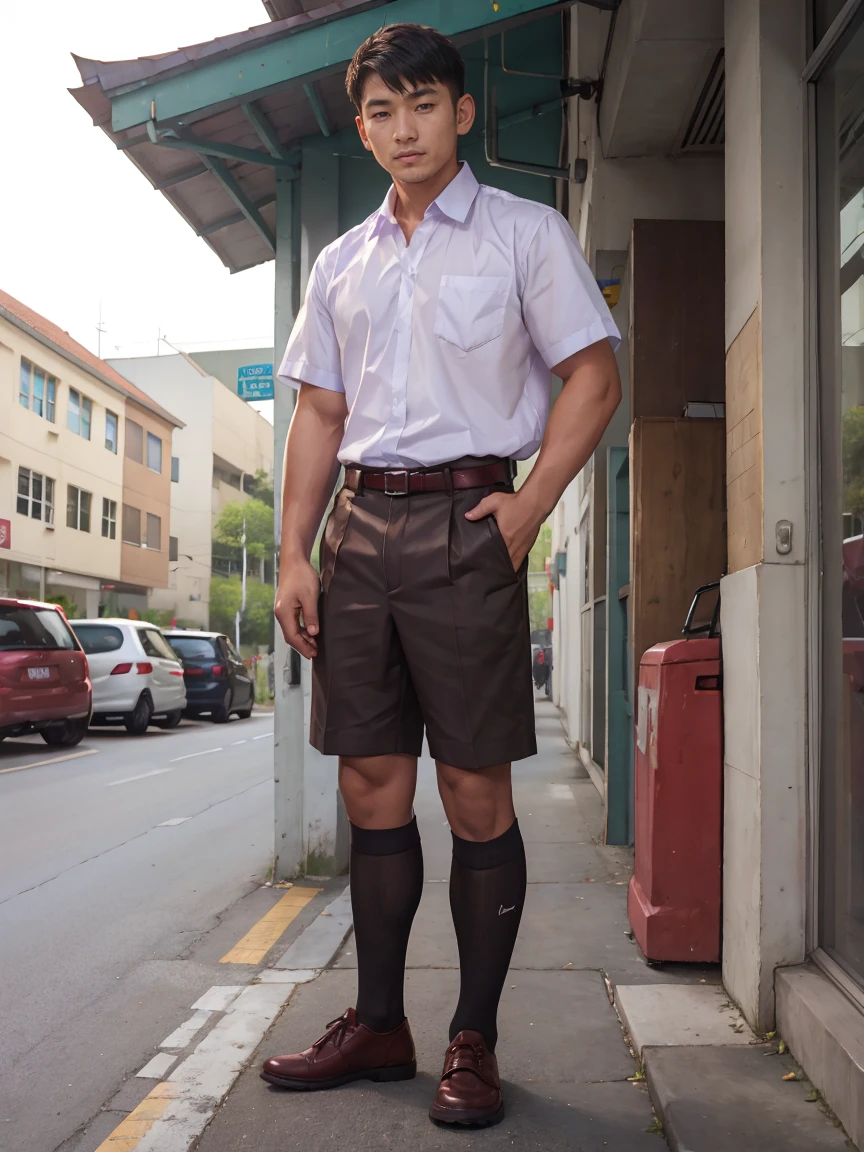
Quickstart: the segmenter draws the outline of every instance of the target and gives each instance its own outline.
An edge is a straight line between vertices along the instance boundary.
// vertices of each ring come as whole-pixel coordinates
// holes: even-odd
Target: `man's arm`
[[[344,393],[310,385],[302,384],[286,442],[283,473],[280,566],[275,612],[287,643],[309,659],[317,654],[319,577],[309,560],[316,533],[331,495],[338,470],[337,455],[344,431],[347,407]]]
[[[519,567],[535,541],[541,525],[558,502],[565,489],[591,457],[621,399],[621,385],[616,361],[608,340],[604,339],[572,355],[551,370],[564,381],[564,387],[552,410],[537,460],[528,478],[517,493],[492,493],[466,514],[468,519],[476,520],[494,514],[515,568]]]

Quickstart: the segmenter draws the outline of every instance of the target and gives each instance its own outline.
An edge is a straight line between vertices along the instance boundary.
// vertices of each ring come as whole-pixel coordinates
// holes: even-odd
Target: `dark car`
[[[226,723],[233,713],[244,719],[250,716],[254,708],[255,683],[246,665],[227,636],[217,632],[178,630],[163,630],[163,634],[183,664],[187,703],[184,715],[190,718],[208,714],[215,723]]]
[[[61,609],[55,605],[3,597],[0,601],[0,739],[38,731],[48,745],[73,746],[80,742],[88,729],[92,706],[92,691],[87,658],[71,630]]]

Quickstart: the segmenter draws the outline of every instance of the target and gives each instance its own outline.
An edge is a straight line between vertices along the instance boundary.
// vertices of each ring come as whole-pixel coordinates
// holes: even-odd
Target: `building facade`
[[[213,526],[227,503],[247,501],[249,481],[261,470],[269,479],[273,474],[273,425],[184,352],[171,355],[112,360],[111,364],[156,401],[171,405],[184,421],[184,427],[174,434],[173,459],[167,460],[164,476],[164,499],[171,506],[170,579],[150,593],[150,607],[175,614],[176,618],[205,628],[209,626],[210,581],[214,570]],[[216,571],[227,575],[229,562],[216,555]]]
[[[152,441],[151,460],[155,465],[157,440],[169,457],[176,419],[51,322],[12,297],[0,291],[0,405],[6,416],[0,436],[0,521],[6,524],[0,555],[0,587],[4,595],[56,599],[74,616],[97,616],[102,610],[145,609],[149,589],[168,584],[169,503],[153,468],[143,482],[129,466],[130,432],[139,429],[143,444]],[[127,508],[141,509],[143,527],[128,546],[123,529]]]

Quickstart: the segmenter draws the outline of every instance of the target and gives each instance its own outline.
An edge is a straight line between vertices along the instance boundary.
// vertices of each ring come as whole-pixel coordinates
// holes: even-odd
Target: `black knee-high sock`
[[[477,1030],[493,1052],[497,1041],[497,1009],[519,928],[527,883],[525,851],[517,821],[507,832],[488,842],[467,841],[453,834],[453,856],[450,884],[450,902],[459,949],[461,976],[460,996],[450,1030],[451,1041],[463,1029]]]
[[[423,863],[420,837],[415,818],[408,825],[388,830],[367,830],[351,825],[351,892],[358,971],[357,1017],[359,1021],[374,1032],[388,1032],[399,1026],[405,1017],[403,999],[405,960],[411,926],[422,894],[423,880]]]

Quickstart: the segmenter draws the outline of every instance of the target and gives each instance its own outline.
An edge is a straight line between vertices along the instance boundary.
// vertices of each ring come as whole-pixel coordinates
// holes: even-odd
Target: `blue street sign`
[[[237,391],[239,398],[246,400],[262,400],[274,398],[273,364],[269,363],[240,366],[238,370]]]

